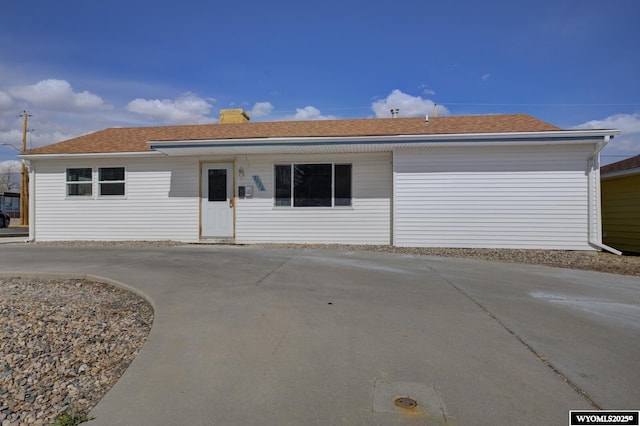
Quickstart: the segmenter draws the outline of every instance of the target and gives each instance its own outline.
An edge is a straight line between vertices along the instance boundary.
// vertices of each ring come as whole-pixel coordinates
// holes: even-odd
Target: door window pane
[[[208,201],[227,201],[227,173],[226,169],[209,169],[208,172]]]

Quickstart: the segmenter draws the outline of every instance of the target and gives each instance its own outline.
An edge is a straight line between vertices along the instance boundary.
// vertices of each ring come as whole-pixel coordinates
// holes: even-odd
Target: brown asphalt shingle
[[[485,133],[532,132],[562,130],[557,127],[525,114],[510,114],[505,115],[461,116],[430,118],[429,124],[425,124],[424,118],[390,118],[307,121],[287,121],[232,124],[218,124],[120,128],[110,128],[61,142],[28,151],[27,154],[70,154],[93,153],[138,152],[150,151],[147,141],[242,139],[246,138],[372,136]]]
[[[640,168],[640,155],[638,155],[633,157],[600,167],[600,171],[601,175],[604,174],[633,169]]]

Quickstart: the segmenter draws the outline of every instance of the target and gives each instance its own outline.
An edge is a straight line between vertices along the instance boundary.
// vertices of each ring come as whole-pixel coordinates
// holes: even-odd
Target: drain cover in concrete
[[[418,383],[400,382],[388,382],[375,380],[374,387],[372,407],[373,412],[380,413],[392,413],[420,417],[431,418],[446,425],[448,414],[445,406],[435,386]]]

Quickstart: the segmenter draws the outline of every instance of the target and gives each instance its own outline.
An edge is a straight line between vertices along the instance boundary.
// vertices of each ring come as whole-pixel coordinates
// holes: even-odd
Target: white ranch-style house
[[[230,241],[240,243],[332,243],[435,247],[510,248],[602,250],[600,204],[599,152],[618,130],[563,130],[527,115],[496,115],[311,121],[251,122],[243,110],[222,110],[219,124],[126,128],[112,128],[25,152],[30,173],[30,239],[37,241],[68,240],[123,240]]]

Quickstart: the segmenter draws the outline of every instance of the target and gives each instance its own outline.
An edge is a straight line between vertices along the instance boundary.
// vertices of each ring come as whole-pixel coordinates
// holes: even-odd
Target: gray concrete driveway
[[[220,246],[190,246],[155,248],[25,246],[5,245],[0,247],[0,270],[5,271],[87,273],[114,279],[138,289],[152,301],[157,313],[149,341],[124,375],[93,411],[93,425],[396,425],[429,424],[478,425],[567,425],[569,409],[640,409],[640,279],[582,271],[454,259],[312,249],[294,250]],[[392,399],[407,394],[419,402],[415,411],[395,407]]]

